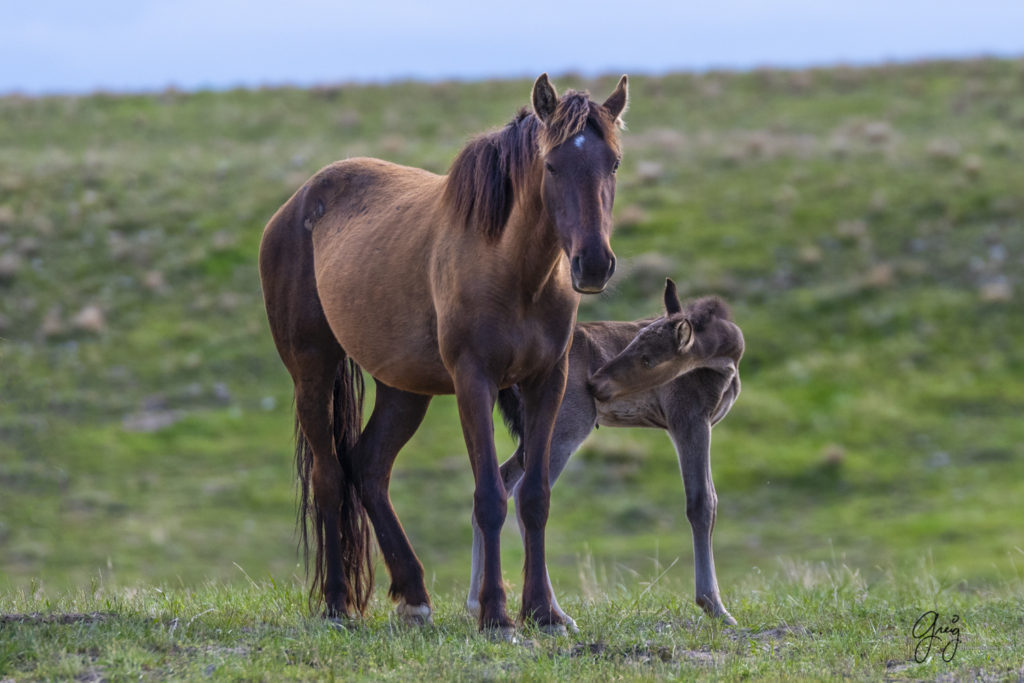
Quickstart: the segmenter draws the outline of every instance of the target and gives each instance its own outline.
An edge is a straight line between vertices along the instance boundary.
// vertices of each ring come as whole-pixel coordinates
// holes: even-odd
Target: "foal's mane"
[[[523,107],[504,128],[477,136],[468,143],[454,160],[448,174],[443,195],[456,221],[469,229],[478,230],[491,239],[496,239],[502,234],[516,200],[531,180],[531,174],[541,156],[584,130],[588,124],[611,146],[616,155],[620,154],[617,122],[603,106],[590,100],[588,93],[568,90],[560,99],[553,113],[545,124]]]
[[[732,321],[732,314],[728,305],[721,299],[715,296],[701,298],[687,304],[683,311],[683,313],[695,331],[700,332],[715,318]]]

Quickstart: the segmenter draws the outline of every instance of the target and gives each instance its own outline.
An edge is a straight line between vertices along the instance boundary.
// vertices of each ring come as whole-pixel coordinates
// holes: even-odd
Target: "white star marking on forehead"
[[[581,149],[585,141],[585,135],[581,134],[574,139],[574,146]]]

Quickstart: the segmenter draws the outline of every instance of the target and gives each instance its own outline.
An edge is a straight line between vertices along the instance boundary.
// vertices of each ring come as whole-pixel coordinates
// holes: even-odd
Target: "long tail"
[[[325,546],[328,533],[337,533],[340,539],[342,566],[348,585],[347,605],[356,607],[361,614],[365,612],[374,585],[372,528],[367,513],[361,503],[358,478],[354,476],[351,454],[361,431],[364,385],[361,368],[349,358],[339,363],[334,383],[332,416],[336,455],[341,466],[339,525],[336,530],[328,530],[314,498],[312,485],[313,451],[301,430],[297,416],[295,423],[295,460],[299,484],[297,521],[307,577],[309,572],[309,526],[313,526],[315,550],[313,581],[310,586],[309,607],[314,612],[323,600],[327,572]]]

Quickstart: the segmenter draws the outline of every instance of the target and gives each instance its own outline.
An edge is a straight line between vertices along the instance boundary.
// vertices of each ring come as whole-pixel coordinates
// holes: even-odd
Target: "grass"
[[[714,546],[725,603],[753,634],[797,623],[830,637],[793,636],[807,654],[838,638],[816,604],[847,571],[866,587],[869,620],[853,609],[853,632],[892,623],[895,643],[910,612],[927,606],[913,576],[930,576],[955,600],[935,608],[998,614],[1019,592],[1020,500],[1024,498],[1024,320],[1019,311],[1024,282],[1024,169],[1020,166],[1024,61],[974,60],[853,69],[687,74],[632,79],[612,245],[621,265],[610,292],[583,300],[582,319],[634,319],[658,312],[664,276],[673,276],[685,295],[720,294],[729,300],[747,339],[742,397],[714,434],[713,463],[720,504]],[[224,595],[249,595],[232,618],[258,629],[259,597],[287,606],[278,618],[321,644],[389,628],[381,599],[365,627],[341,635],[300,620],[295,551],[290,382],[272,347],[254,265],[263,223],[310,174],[336,158],[367,154],[443,172],[470,134],[505,123],[528,100],[528,81],[498,81],[139,95],[0,99],[0,597],[4,613],[110,612],[129,617],[71,624],[70,629],[157,628],[137,615],[156,609],[155,585],[189,606],[188,620]],[[551,573],[562,603],[596,614],[575,645],[591,646],[631,613],[623,604],[676,605],[688,637],[708,631],[692,606],[690,538],[677,464],[667,439],[657,431],[602,429],[583,445],[554,491],[547,537]],[[395,465],[393,501],[425,566],[440,617],[433,634],[472,633],[458,609],[468,580],[472,483],[453,400],[441,396]],[[617,640],[602,656],[537,657],[548,645],[511,651],[556,668],[609,658],[623,675],[659,676],[693,661],[622,655],[637,641]],[[830,676],[944,675],[941,665],[890,672],[869,667],[850,641]],[[517,591],[522,557],[515,529],[507,528],[503,544],[506,581]],[[498,645],[473,642],[494,669],[466,668],[466,678],[503,672]],[[616,79],[565,79],[555,84],[610,93]],[[216,640],[195,645],[188,661],[205,659],[235,645]],[[744,658],[750,676],[806,675]],[[805,590],[778,558],[820,574]],[[991,643],[1014,632],[1009,621],[985,617]],[[1003,669],[958,656],[961,677]],[[25,675],[65,678],[38,656]],[[89,666],[92,646],[52,657]],[[192,622],[233,629],[212,612]],[[4,625],[34,634],[55,624]],[[498,430],[498,452],[511,453],[513,444]],[[708,641],[687,640],[684,649],[716,648]],[[663,574],[656,587],[640,598],[643,583]],[[156,658],[133,644],[130,657]],[[179,615],[157,610],[166,625]]]
[[[441,596],[432,627],[407,627],[393,618],[381,593],[368,616],[341,629],[306,615],[303,589],[300,582],[208,583],[193,587],[144,586],[110,591],[99,578],[90,588],[45,599],[31,590],[5,595],[0,603],[0,675],[30,679],[199,679],[213,676],[232,679],[461,680],[512,678],[531,680],[668,678],[901,679],[1010,679],[1020,676],[1024,650],[1020,575],[1014,575],[998,586],[977,590],[959,581],[944,580],[929,567],[871,582],[851,567],[836,563],[784,563],[771,572],[750,573],[735,590],[735,613],[742,626],[730,628],[700,616],[682,595],[689,592],[658,575],[634,588],[618,583],[597,586],[589,598],[574,597],[565,605],[583,627],[580,633],[555,639],[528,628],[520,630],[517,643],[495,642],[481,636],[461,609],[459,596]],[[925,625],[914,625],[929,610],[938,614],[935,640],[923,639]],[[957,636],[941,631],[941,627],[960,629]]]

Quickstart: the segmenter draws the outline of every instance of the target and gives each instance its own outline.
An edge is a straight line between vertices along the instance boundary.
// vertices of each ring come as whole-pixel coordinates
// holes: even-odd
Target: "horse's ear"
[[[622,125],[621,117],[628,105],[628,76],[623,74],[615,90],[603,104],[603,105],[617,122]]]
[[[692,327],[689,321],[684,318],[675,327],[677,343],[677,348],[680,353],[687,351],[694,341]]]
[[[677,293],[677,289],[674,281],[670,278],[666,278],[666,283],[664,295],[664,301],[667,315],[672,315],[682,312],[682,306]]]
[[[553,114],[557,105],[558,99],[557,92],[549,81],[547,73],[543,73],[537,79],[533,87],[531,99],[534,112],[540,121],[546,123]]]

